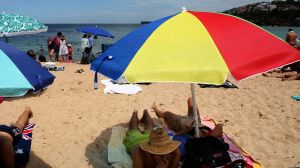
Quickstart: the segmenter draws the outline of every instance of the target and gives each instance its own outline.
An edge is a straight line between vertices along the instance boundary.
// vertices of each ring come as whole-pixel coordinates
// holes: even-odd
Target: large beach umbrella
[[[94,27],[92,26],[90,27],[84,27],[77,29],[76,30],[76,31],[84,33],[87,33],[93,35],[106,37],[113,38],[115,37],[109,32],[99,27],[95,26]]]
[[[26,94],[29,90],[38,91],[44,88],[53,83],[55,77],[37,62],[31,58],[24,52],[19,50],[13,46],[6,43],[0,41],[0,96],[7,97],[13,97],[22,96]]]
[[[48,27],[41,23],[36,20],[29,17],[16,14],[9,14],[1,13],[0,16],[0,37],[6,36],[7,37],[11,36],[29,34],[33,34],[47,31],[48,29]]]
[[[219,85],[224,83],[229,73],[237,80],[241,80],[266,71],[300,60],[300,52],[282,40],[259,27],[242,19],[226,14],[218,13],[187,11],[179,13],[157,20],[137,29],[123,38],[99,56],[91,65],[91,69],[96,71],[95,78],[95,83],[97,83],[97,72],[116,80],[122,75],[130,82],[184,82],[191,83],[196,128],[198,128],[194,87],[194,83],[211,84]],[[200,134],[196,132],[196,137]]]

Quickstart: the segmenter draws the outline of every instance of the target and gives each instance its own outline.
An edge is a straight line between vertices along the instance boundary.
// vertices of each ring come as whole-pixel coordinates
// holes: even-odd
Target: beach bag
[[[216,138],[212,136],[206,136],[208,137],[198,138],[193,138],[189,139],[187,143],[185,144],[186,154],[185,158],[183,162],[182,168],[212,168],[221,166],[225,166],[227,164],[231,163],[231,160],[228,152],[229,148],[229,145]]]

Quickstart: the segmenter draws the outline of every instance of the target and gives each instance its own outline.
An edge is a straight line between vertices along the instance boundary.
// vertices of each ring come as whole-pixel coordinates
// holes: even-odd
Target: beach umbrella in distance
[[[8,37],[18,35],[33,34],[42,32],[46,32],[48,29],[49,28],[45,25],[41,23],[36,20],[29,17],[16,14],[11,14],[1,13],[0,16],[0,37],[4,37],[2,36]]]
[[[39,91],[53,83],[55,77],[50,73],[36,61],[30,57],[24,52],[20,50],[9,44],[0,41],[0,96],[7,97],[16,97],[25,95],[29,90],[33,90],[35,92]]]
[[[201,12],[183,10],[182,12],[154,21],[135,30],[117,42],[98,57],[91,65],[91,70],[96,71],[95,76],[95,86],[97,86],[97,72],[98,72],[116,81],[120,76],[124,75],[128,82],[134,83],[139,82],[182,82],[191,83],[192,96],[194,105],[195,127],[198,128],[198,120],[194,87],[196,83],[220,85],[224,83],[229,74],[237,80],[241,80],[299,60],[300,60],[300,52],[282,40],[259,27],[251,23],[237,17],[221,13]],[[196,132],[196,136],[199,136],[199,132]]]
[[[84,27],[77,29],[76,30],[76,31],[84,33],[86,33],[97,36],[101,36],[110,38],[114,38],[114,36],[109,32],[99,27],[95,26],[94,27],[92,26],[90,27]]]

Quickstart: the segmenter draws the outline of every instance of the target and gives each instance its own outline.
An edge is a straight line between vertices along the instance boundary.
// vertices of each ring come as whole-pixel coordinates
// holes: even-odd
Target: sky
[[[140,21],[152,21],[181,11],[183,6],[189,10],[202,11],[214,11],[212,12],[222,11],[236,7],[252,3],[261,2],[261,0],[0,0],[0,12],[15,14],[19,14],[31,17],[45,23],[140,23]]]

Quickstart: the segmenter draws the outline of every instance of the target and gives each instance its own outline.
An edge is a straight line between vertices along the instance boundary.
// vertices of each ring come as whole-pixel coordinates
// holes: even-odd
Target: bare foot
[[[164,111],[165,110],[160,110],[157,106],[155,102],[154,102],[151,108],[152,110],[150,111],[157,113],[158,112],[159,113]]]
[[[217,138],[222,136],[223,132],[223,128],[222,124],[217,124],[213,131],[212,130],[211,136],[217,137]]]
[[[262,76],[269,77],[271,75],[268,73],[262,73]]]
[[[30,107],[31,106],[26,106],[24,112],[24,113],[28,113],[28,118],[32,118],[33,117],[33,113]]]
[[[287,79],[289,78],[285,78],[283,75],[282,80],[283,81],[289,80]]]
[[[151,111],[154,112],[155,112],[155,109],[157,109],[156,104],[155,102],[154,102],[151,107]]]

